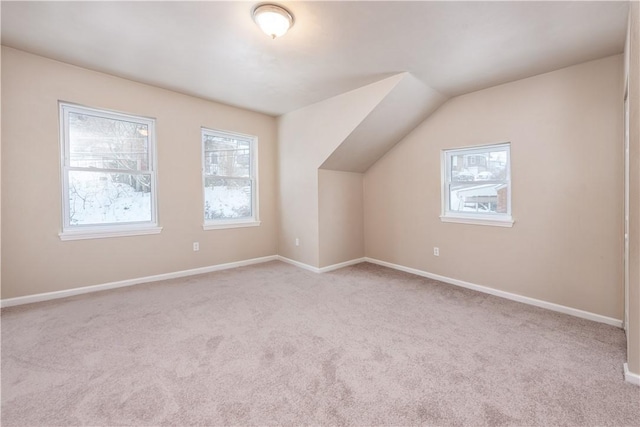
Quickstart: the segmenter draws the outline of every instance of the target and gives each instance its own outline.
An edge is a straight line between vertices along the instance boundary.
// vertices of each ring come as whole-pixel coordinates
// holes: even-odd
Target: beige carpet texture
[[[268,263],[5,309],[1,312],[1,421],[3,426],[236,425],[293,425],[568,426],[640,426],[640,388],[624,382],[625,338],[621,329],[510,301],[366,263],[319,275],[276,261]]]

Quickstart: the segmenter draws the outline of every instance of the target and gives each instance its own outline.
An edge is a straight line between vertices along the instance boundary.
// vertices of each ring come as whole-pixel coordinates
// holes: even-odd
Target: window
[[[204,214],[204,229],[228,228],[259,225],[257,197],[257,142],[255,137],[202,128],[203,160]]]
[[[510,227],[514,224],[511,215],[510,153],[510,143],[460,149],[444,150],[442,157],[442,197],[443,205],[441,219],[445,222],[458,222],[482,225],[493,225]]]
[[[156,182],[154,128],[155,123],[153,119],[139,117],[64,103],[60,103],[63,216],[61,239],[66,240],[160,233],[161,228],[157,226],[156,201]]]

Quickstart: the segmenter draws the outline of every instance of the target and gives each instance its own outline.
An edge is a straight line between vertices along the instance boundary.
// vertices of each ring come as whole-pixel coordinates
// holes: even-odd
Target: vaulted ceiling
[[[271,40],[256,27],[249,14],[256,2],[15,2],[1,1],[2,44],[83,67],[272,115],[279,115],[399,73],[411,73],[397,91],[411,93],[411,86],[419,82],[423,91],[445,98],[622,52],[627,22],[628,2],[418,2],[321,2],[291,1],[280,2],[293,12],[297,21],[291,31],[282,38]]]

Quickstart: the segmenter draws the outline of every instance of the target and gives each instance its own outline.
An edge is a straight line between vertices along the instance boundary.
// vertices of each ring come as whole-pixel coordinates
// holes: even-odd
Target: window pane
[[[507,150],[496,150],[489,153],[489,165],[490,171],[494,179],[499,180],[505,180],[507,173]]]
[[[148,222],[152,220],[151,199],[150,185],[151,181],[150,175],[121,173],[117,174],[111,173],[75,171],[69,171],[69,211],[70,225],[95,225],[134,222]]]
[[[95,116],[73,112],[69,112],[69,152],[70,166],[76,167],[112,169],[120,169],[136,171],[149,171],[149,128],[148,124]]]
[[[449,187],[449,210],[455,212],[499,213],[507,213],[508,188],[506,184],[502,183],[482,183],[480,182],[471,184],[454,182]]]
[[[204,159],[205,175],[213,176],[232,177],[241,177],[250,178],[251,166],[250,150],[251,142],[246,140],[238,139],[216,135],[204,134]]]
[[[456,182],[485,181],[502,181],[506,179],[507,171],[507,149],[488,149],[484,152],[475,150],[467,153],[455,153],[450,155],[450,161],[449,168],[451,176],[449,181]]]
[[[229,219],[252,218],[252,212],[251,179],[233,179],[212,177],[205,180],[205,220],[220,220]]]

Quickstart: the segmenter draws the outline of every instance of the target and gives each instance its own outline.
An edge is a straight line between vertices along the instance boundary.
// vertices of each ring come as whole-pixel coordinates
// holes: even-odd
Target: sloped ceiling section
[[[324,162],[320,168],[332,170],[363,173],[388,151],[445,102],[448,98],[427,86],[408,72],[396,75],[402,77],[385,97]]]

